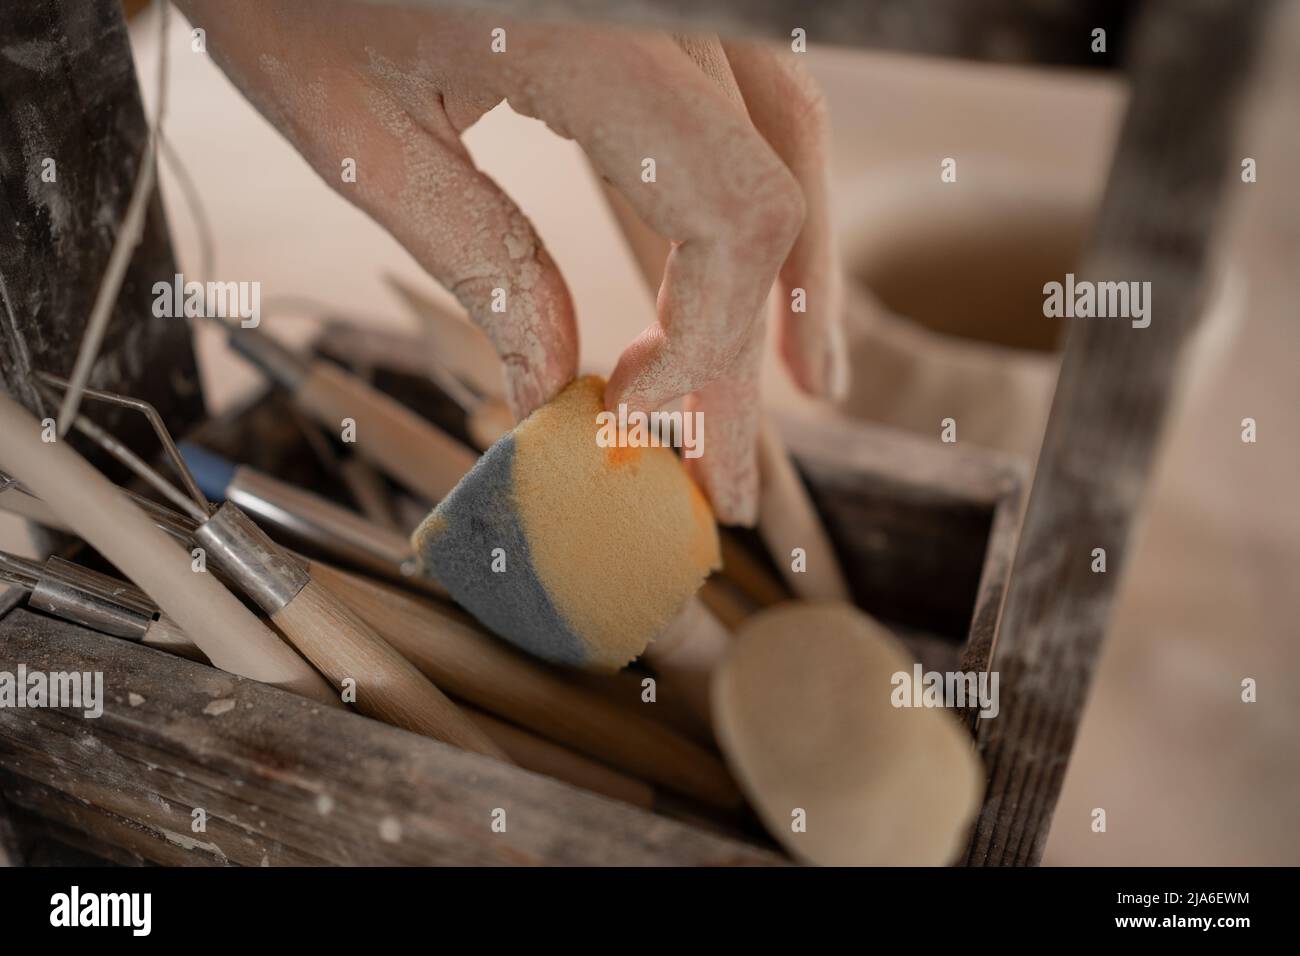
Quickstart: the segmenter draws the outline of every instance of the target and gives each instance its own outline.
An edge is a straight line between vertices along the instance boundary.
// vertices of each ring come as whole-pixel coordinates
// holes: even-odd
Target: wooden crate
[[[965,667],[993,666],[1001,674],[1001,715],[973,726],[990,780],[965,862],[981,866],[1040,860],[1167,412],[1177,392],[1181,355],[1199,320],[1206,262],[1233,157],[1233,126],[1271,3],[1234,5],[1215,0],[1143,0],[1116,12],[1092,0],[1076,9],[1009,0],[975,16],[966,4],[943,0],[921,15],[903,0],[830,0],[799,16],[813,40],[991,60],[1112,68],[1122,61],[1131,92],[1107,187],[1080,276],[1149,276],[1161,312],[1150,328],[1131,335],[1121,323],[1079,322],[1070,331],[1013,568],[1009,557],[1020,486],[1015,471],[991,458],[876,432],[793,431],[789,436],[848,567],[858,601],[903,631],[919,657],[961,655]],[[113,682],[157,682],[152,700],[114,702],[98,723],[53,711],[0,712],[0,787],[19,818],[121,859],[257,863],[311,859],[342,862],[768,862],[779,855],[614,803],[348,715],[322,714],[305,724],[300,704],[282,693],[12,609],[0,622],[0,666],[39,661],[51,669],[95,661]],[[48,208],[104,208],[119,221],[145,132],[120,14],[114,0],[34,0],[0,7],[0,26],[9,44],[41,44],[61,60],[37,78],[16,58],[0,58],[0,174],[0,209],[17,228],[0,237],[0,278],[9,321],[0,324],[0,379],[30,407],[40,402],[23,381],[30,366],[65,371],[107,253],[108,232],[83,224],[70,243],[54,233]],[[157,362],[190,370],[189,346],[168,329],[142,336],[146,283],[128,280],[105,342],[122,357],[102,386],[147,396],[158,385],[174,427],[196,404],[192,387],[148,374]],[[546,0],[545,11],[678,30],[704,28],[789,41],[789,8],[783,1],[601,4]],[[33,148],[18,111],[36,107],[57,122],[53,140],[65,145],[58,183],[35,204],[20,171]],[[131,269],[146,281],[174,271],[162,218],[155,209]],[[214,803],[223,833],[195,845],[184,812],[201,799]],[[491,834],[482,812],[507,800],[516,811],[508,834]],[[218,716],[183,696],[198,685],[238,706]],[[1092,56],[1086,36],[1100,22],[1110,34],[1113,54]],[[1097,545],[1108,548],[1108,574],[1091,574],[1087,557]],[[0,855],[9,829],[0,805]],[[971,594],[969,620],[961,619],[962,594]],[[30,321],[44,307],[49,321]]]
[[[174,864],[753,864],[781,862],[785,857],[767,846],[615,801],[349,713],[333,712],[274,688],[18,608],[0,619],[0,670],[103,671],[107,701],[101,718],[55,709],[0,709],[0,795],[17,812],[25,833],[45,833],[109,859]],[[987,666],[1011,563],[1023,475],[1015,463],[1000,456],[856,423],[817,422],[788,427],[785,432],[838,547],[858,603],[892,624],[927,665],[981,669]],[[505,810],[506,833],[492,832],[493,811]],[[206,833],[190,829],[197,808],[206,813]]]

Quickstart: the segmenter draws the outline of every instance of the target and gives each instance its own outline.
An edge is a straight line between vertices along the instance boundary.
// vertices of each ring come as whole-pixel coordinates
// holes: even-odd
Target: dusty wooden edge
[[[159,841],[157,833],[149,827],[101,809],[77,799],[67,793],[0,770],[0,787],[7,794],[25,838],[33,844],[44,837],[113,864],[125,866],[169,865],[194,865],[196,853],[179,844]],[[203,864],[210,864],[212,859],[202,859]]]
[[[1084,279],[1150,281],[1155,308],[1150,327],[1136,330],[1123,320],[1079,319],[1071,325],[992,662],[1001,675],[1000,717],[978,722],[978,740],[989,778],[986,800],[977,820],[965,862],[974,865],[1036,864],[1041,858],[1131,538],[1170,405],[1178,390],[1182,355],[1202,313],[1204,264],[1217,218],[1243,82],[1254,58],[1257,37],[1272,4],[1228,5],[1209,0],[1151,0],[1135,40],[1134,86],[1090,252],[1080,271]],[[1094,547],[1106,548],[1107,573],[1090,571]]]
[[[10,803],[0,792],[0,867],[17,866],[23,864],[23,854],[19,836],[19,829],[14,819]]]
[[[1018,541],[1025,487],[1024,475],[1008,473],[1004,479],[1004,490],[994,507],[986,555],[967,641],[962,650],[959,671],[980,674],[990,671],[997,649],[997,641],[1005,597],[1009,588]],[[973,733],[977,732],[978,707],[967,707],[962,717]]]
[[[0,768],[23,785],[5,796],[20,806],[159,863],[270,865],[320,863],[362,865],[750,865],[786,862],[769,851],[724,838],[350,713],[330,711],[296,696],[163,653],[16,609],[5,620],[6,639],[0,646],[0,670],[98,671],[104,674],[104,714],[89,720],[76,710],[0,708]],[[191,831],[193,809],[206,811],[206,832]],[[505,810],[506,833],[492,832],[493,812]]]
[[[476,11],[540,19],[597,22],[691,32],[710,31],[729,36],[764,37],[789,43],[794,27],[806,29],[808,42],[994,61],[1095,68],[1113,67],[1126,32],[1125,7],[1138,7],[1137,3],[1116,6],[1100,0],[1071,0],[1045,3],[1028,0],[986,0],[975,5],[967,0],[818,0],[814,3],[794,4],[784,0],[527,0],[400,0],[404,5],[444,10],[470,6]],[[1108,30],[1107,54],[1091,53],[1091,29],[1100,26]],[[393,0],[357,0],[361,2],[389,2]]]
[[[977,580],[972,579],[972,602],[958,648],[963,670],[979,672],[986,670],[996,636],[999,617],[1014,554],[1025,486],[1028,481],[1028,465],[1019,457],[970,445],[944,445],[935,437],[931,439],[874,424],[837,418],[826,421],[801,422],[787,418],[783,423],[793,453],[812,484],[817,487],[830,475],[852,475],[857,481],[867,481],[894,499],[941,510],[948,515],[980,513],[988,523],[979,543]],[[855,533],[867,534],[871,529],[863,528]]]
[[[992,510],[1002,501],[1011,487],[1027,482],[1028,466],[1017,456],[968,444],[939,442],[937,421],[934,439],[882,425],[852,420],[839,415],[814,419],[801,415],[781,414],[775,416],[788,448],[797,460],[831,463],[848,474],[873,478],[883,487],[910,489],[930,497],[975,505]]]
[[[988,668],[994,649],[999,619],[1014,557],[1029,466],[1019,457],[979,446],[943,445],[937,441],[883,426],[839,418],[807,422],[788,416],[778,419],[795,459],[834,463],[847,474],[876,477],[883,485],[914,484],[916,492],[985,507],[991,512],[990,527],[971,624],[962,651],[962,671],[982,672]]]

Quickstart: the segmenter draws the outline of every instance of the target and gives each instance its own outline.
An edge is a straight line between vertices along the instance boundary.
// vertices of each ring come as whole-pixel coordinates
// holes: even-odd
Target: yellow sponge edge
[[[595,375],[578,379],[514,430],[513,484],[516,512],[530,549],[532,568],[558,611],[589,647],[588,667],[615,670],[637,657],[721,562],[718,533],[711,508],[672,450],[660,447],[604,448],[597,445],[598,416],[603,410],[604,381]]]

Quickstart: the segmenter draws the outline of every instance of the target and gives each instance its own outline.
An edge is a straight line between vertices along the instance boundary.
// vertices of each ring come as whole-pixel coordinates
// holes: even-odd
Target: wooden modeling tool
[[[702,744],[711,751],[715,749],[712,732],[684,702],[684,696],[670,689],[665,693],[663,676],[639,667],[630,667],[613,673],[599,673],[568,669],[562,673],[566,683],[582,688],[621,708],[640,714],[647,714],[656,722],[691,740]],[[655,696],[652,707],[647,708],[650,686],[646,681],[654,677]]]
[[[442,352],[431,345],[426,337],[368,328],[336,319],[326,325],[316,342],[317,348],[344,362],[359,376],[369,378],[369,373],[378,368],[430,379],[466,416],[465,426],[475,448],[483,451],[512,427],[514,419],[499,389],[495,387],[487,393],[479,393],[453,368],[454,362],[445,361]],[[499,380],[500,361],[493,356]],[[465,324],[453,318],[447,321]]]
[[[327,472],[337,477],[346,488],[361,514],[373,523],[394,531],[399,531],[393,499],[385,478],[369,461],[359,455],[339,456],[318,425],[309,419],[298,407],[290,404],[290,413],[309,448]]]
[[[425,354],[432,353],[437,363],[448,370],[481,397],[503,399],[504,382],[501,359],[484,333],[467,319],[455,314],[394,274],[386,274],[384,280],[413,315],[433,345]]]
[[[927,707],[894,707],[895,675],[912,676],[913,660],[886,630],[857,609],[841,603],[789,603],[763,611],[745,624],[713,678],[714,728],[728,762],[771,835],[799,860],[820,865],[945,865],[959,853],[982,796],[984,777],[973,743],[952,714]],[[791,826],[801,811],[807,828]]]
[[[470,717],[516,764],[525,769],[564,781],[578,787],[647,809],[654,806],[654,791],[643,781],[619,772],[546,739],[472,708],[465,708]]]
[[[375,526],[400,533],[401,528],[393,498],[383,476],[367,461],[359,456],[348,456],[338,461],[338,475],[348,490],[362,515]]]
[[[479,451],[485,450],[510,431],[514,424],[514,418],[504,401],[497,399],[480,399],[468,391],[460,381],[448,372],[439,374],[439,366],[435,359],[426,373],[444,393],[453,400],[466,416],[465,427],[473,445]]]
[[[786,448],[770,420],[760,422],[758,451],[760,482],[758,531],[790,590],[797,596],[806,600],[832,600],[852,602],[851,594],[828,535]],[[796,571],[793,558],[797,548],[803,552],[805,571]]]
[[[625,772],[706,803],[726,807],[735,806],[740,797],[726,771],[713,754],[648,715],[660,704],[643,703],[647,716],[576,683],[503,644],[462,613],[445,606],[315,562],[311,566],[312,576],[364,618],[410,661],[453,696]]]
[[[720,528],[720,542],[724,567],[723,572],[731,583],[736,588],[752,603],[758,607],[766,607],[789,599],[792,595],[780,578],[766,566],[762,560],[741,543],[734,529]]]
[[[734,631],[750,616],[758,610],[758,606],[739,590],[730,579],[720,574],[713,574],[702,586],[699,595],[699,599],[718,622],[729,631]]]
[[[271,540],[248,516],[229,500],[213,512],[159,418],[148,404],[112,393],[86,389],[86,397],[146,411],[158,431],[172,463],[192,497],[187,497],[95,424],[78,415],[72,424],[181,508],[196,524],[194,538],[211,562],[219,566],[268,615],[275,626],[336,688],[355,691],[356,709],[378,719],[473,751],[506,760],[505,755],[411,664],[382,640],[363,620],[311,579],[301,561]],[[42,374],[41,384],[58,389],[66,384],[59,379]]]
[[[222,322],[232,348],[258,366],[272,381],[284,388],[307,415],[324,427],[339,433],[348,419],[355,424],[355,449],[401,485],[431,502],[440,501],[475,462],[474,452],[405,406],[340,367],[324,360],[302,358],[263,333]]]
[[[63,441],[43,442],[41,424],[7,396],[0,393],[0,467],[31,489],[57,518],[95,548],[143,590],[184,629],[216,667],[289,690],[341,708],[339,698],[322,677],[269,630],[211,575],[193,573],[190,557],[118,489]],[[4,495],[18,500],[22,495],[9,488]]]
[[[682,697],[683,702],[706,728],[711,722],[710,689],[712,672],[729,649],[731,634],[698,596],[687,601],[678,615],[655,639],[646,650],[645,659],[650,666],[668,680],[671,688]]]
[[[319,342],[337,356],[346,357],[350,366],[382,367],[430,379],[466,416],[465,427],[476,449],[483,451],[513,427],[514,418],[504,399],[500,358],[480,330],[449,312],[391,275],[385,278],[421,324],[422,336],[374,330],[336,321],[324,328]]]

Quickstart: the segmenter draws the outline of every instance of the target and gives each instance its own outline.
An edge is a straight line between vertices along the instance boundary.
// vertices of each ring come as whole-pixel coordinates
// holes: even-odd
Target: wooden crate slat
[[[1229,160],[1242,87],[1269,4],[1226,4],[1210,0],[1159,0],[1148,5],[1134,45],[1133,89],[1092,245],[1079,274],[1081,279],[1151,281],[1152,322],[1148,328],[1133,328],[1127,319],[1073,319],[994,651],[993,667],[1001,673],[1001,716],[980,722],[978,739],[991,780],[968,853],[968,862],[979,865],[1033,864],[1040,860],[1115,595],[1169,407],[1178,390],[1181,357],[1202,313],[1205,265],[1225,179],[1236,165]],[[1092,573],[1092,548],[1106,548],[1107,573]]]
[[[0,768],[29,785],[87,798],[94,814],[74,800],[52,808],[56,820],[114,840],[130,834],[129,849],[157,862],[176,862],[179,843],[193,838],[192,863],[326,862],[344,864],[534,864],[735,865],[781,863],[776,854],[726,838],[352,714],[328,710],[280,690],[18,609],[5,619],[6,639],[0,646],[0,669],[15,671],[20,662],[42,671],[101,670],[105,676],[106,711],[98,720],[56,709],[0,709]],[[208,799],[208,833],[191,833],[189,798]],[[506,809],[507,833],[491,832],[491,813],[497,807]],[[216,715],[203,713],[214,700],[234,702],[232,709]],[[317,841],[326,828],[335,836]]]

